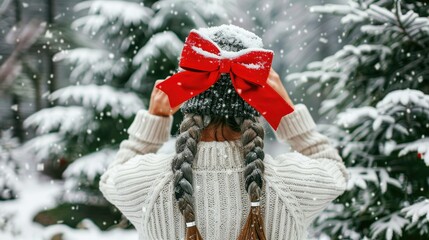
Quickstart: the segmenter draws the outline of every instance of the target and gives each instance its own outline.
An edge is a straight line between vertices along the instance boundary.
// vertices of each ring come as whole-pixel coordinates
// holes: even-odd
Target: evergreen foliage
[[[337,130],[331,132],[349,169],[351,178],[348,185],[348,190],[317,219],[315,225],[316,232],[323,233],[334,239],[429,239],[428,211],[429,187],[429,20],[429,5],[423,1],[386,1],[364,0],[362,1],[351,1],[347,4],[329,4],[313,7],[312,10],[319,13],[340,15],[344,29],[344,38],[350,42],[336,53],[320,61],[310,63],[306,71],[289,75],[287,79],[306,91],[323,99],[319,111],[327,123]]]
[[[54,56],[54,60],[70,67],[70,85],[59,89],[46,96],[57,105],[38,111],[25,120],[24,125],[35,130],[37,136],[23,146],[34,152],[37,160],[56,173],[64,171],[61,176],[65,181],[65,189],[59,198],[61,203],[85,204],[96,207],[102,206],[111,207],[98,190],[99,178],[113,158],[119,143],[128,136],[126,131],[138,110],[147,108],[154,82],[158,79],[163,79],[175,72],[184,39],[192,28],[205,27],[209,25],[224,23],[226,15],[222,7],[215,3],[202,4],[199,0],[183,1],[173,1],[167,0],[142,2],[115,0],[107,1],[96,0],[80,2],[73,8],[81,15],[71,23],[71,28],[88,40],[85,45],[70,49],[63,49]],[[175,117],[176,121],[180,121],[180,117]]]

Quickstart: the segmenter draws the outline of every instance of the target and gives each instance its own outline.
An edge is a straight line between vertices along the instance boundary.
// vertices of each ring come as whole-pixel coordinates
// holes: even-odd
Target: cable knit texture
[[[282,118],[280,125],[276,133],[278,140],[283,142],[287,141],[296,152],[282,154],[274,158],[266,153],[265,160],[264,187],[262,193],[261,205],[268,239],[304,240],[307,236],[307,228],[318,214],[333,200],[344,192],[348,175],[345,167],[336,149],[330,145],[327,138],[316,131],[314,122],[305,105],[297,104],[294,112]],[[173,118],[150,115],[146,110],[141,110],[128,130],[129,138],[123,141],[115,159],[101,177],[100,188],[105,197],[119,209],[132,223],[136,228],[141,240],[165,240],[182,239],[185,235],[186,225],[174,198],[173,179],[171,164],[174,154],[156,154],[157,150],[168,140]],[[203,239],[207,240],[236,239],[245,222],[250,206],[249,198],[244,187],[243,172],[245,168],[240,140],[219,142],[198,142],[197,154],[193,164],[194,176],[193,180],[196,215],[196,221]]]

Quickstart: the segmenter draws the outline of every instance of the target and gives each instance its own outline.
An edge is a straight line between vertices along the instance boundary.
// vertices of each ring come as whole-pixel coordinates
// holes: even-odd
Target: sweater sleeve
[[[142,215],[142,206],[154,184],[160,180],[169,169],[169,156],[165,154],[153,154],[168,140],[172,122],[172,116],[168,117],[161,117],[149,114],[146,110],[140,110],[128,130],[129,138],[121,142],[119,150],[116,155],[115,159],[110,163],[107,169],[101,177],[99,185],[101,191],[107,200],[116,206],[131,222],[138,230],[140,228]]]
[[[295,151],[294,153],[287,153],[279,155],[275,159],[275,171],[285,185],[285,191],[291,192],[297,199],[303,211],[307,222],[310,223],[329,203],[340,195],[345,191],[348,174],[345,166],[337,151],[329,142],[328,138],[315,130],[316,126],[306,106],[302,104],[296,104],[294,112],[282,118],[280,125],[276,132],[276,135],[279,141],[283,142],[287,141]]]

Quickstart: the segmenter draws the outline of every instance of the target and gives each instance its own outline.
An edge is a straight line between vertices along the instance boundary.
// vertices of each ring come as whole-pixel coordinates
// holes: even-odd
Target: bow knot
[[[229,74],[233,85],[236,91],[241,98],[263,115],[273,128],[276,130],[282,117],[292,112],[293,108],[272,88],[268,85],[267,80],[269,74],[273,56],[273,52],[268,50],[257,48],[250,48],[242,50],[238,52],[227,52],[223,51],[215,44],[201,35],[196,30],[192,30],[186,40],[182,51],[179,66],[185,70],[177,73],[159,84],[156,87],[166,93],[169,99],[170,105],[173,108],[196,95],[200,94],[214,84],[219,78],[222,73]]]
[[[232,63],[230,59],[228,59],[224,58],[226,59],[222,59],[220,60],[219,71],[221,73],[229,73],[231,69],[231,63]]]

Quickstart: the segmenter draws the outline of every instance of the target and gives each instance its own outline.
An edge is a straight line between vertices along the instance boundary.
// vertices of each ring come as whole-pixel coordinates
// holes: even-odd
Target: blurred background
[[[405,0],[264,0],[99,0],[93,1],[65,0],[0,0],[0,239],[74,240],[137,239],[137,233],[117,209],[105,200],[98,189],[99,178],[113,158],[120,142],[127,137],[126,131],[138,110],[146,109],[155,80],[162,79],[175,72],[184,40],[191,29],[230,23],[243,27],[262,37],[265,47],[275,51],[273,67],[280,75],[293,100],[307,104],[318,123],[319,130],[330,137],[345,161],[351,177],[346,192],[331,204],[315,221],[308,239],[429,239],[429,1]],[[273,155],[291,150],[286,144],[277,142],[267,123],[266,151]],[[170,141],[161,148],[160,152],[173,152],[175,139],[182,116],[177,112]]]

